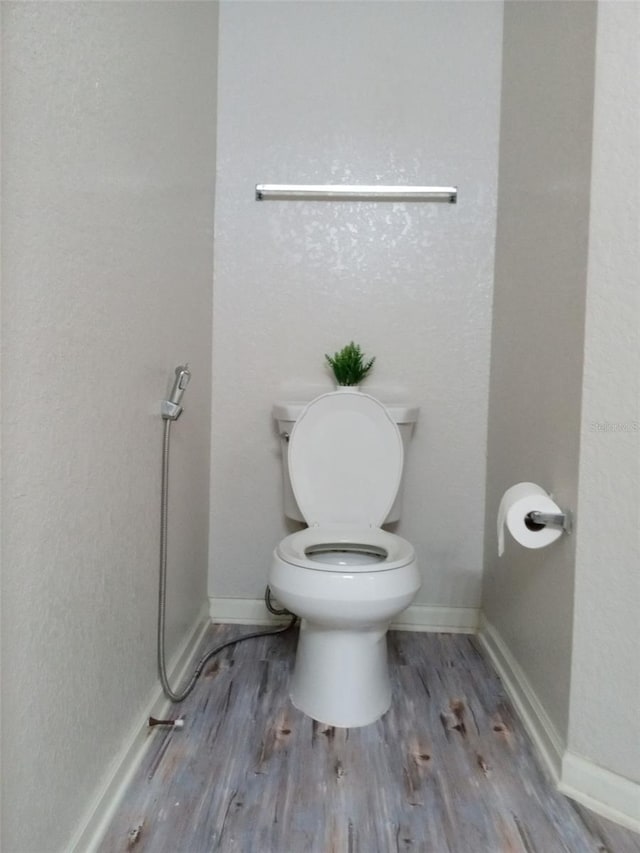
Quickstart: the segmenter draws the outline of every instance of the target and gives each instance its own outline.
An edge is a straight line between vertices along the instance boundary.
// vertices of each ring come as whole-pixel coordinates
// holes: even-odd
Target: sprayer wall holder
[[[161,415],[164,420],[177,420],[183,410],[183,408],[177,404],[171,402],[167,400],[163,400],[161,404]]]

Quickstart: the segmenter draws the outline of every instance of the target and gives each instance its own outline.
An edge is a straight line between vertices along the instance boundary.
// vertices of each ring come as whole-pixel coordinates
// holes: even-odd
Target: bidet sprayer
[[[161,414],[163,419],[168,420],[177,420],[183,410],[180,404],[182,397],[191,377],[188,363],[175,368],[175,377],[172,389],[168,399],[161,402]]]

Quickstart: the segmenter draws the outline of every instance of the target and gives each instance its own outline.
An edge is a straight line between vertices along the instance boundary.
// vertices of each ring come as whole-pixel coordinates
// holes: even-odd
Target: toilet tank
[[[295,402],[278,402],[274,404],[272,412],[274,419],[277,423],[281,446],[283,485],[283,494],[284,514],[290,519],[301,522],[305,521],[294,496],[289,476],[288,453],[288,440],[295,423],[307,404],[306,402],[293,401]],[[408,454],[408,447],[419,412],[418,407],[397,403],[385,405],[391,417],[398,426],[403,443],[404,459],[405,467]],[[384,524],[398,521],[401,515],[404,480],[404,470],[395,500],[385,520]]]

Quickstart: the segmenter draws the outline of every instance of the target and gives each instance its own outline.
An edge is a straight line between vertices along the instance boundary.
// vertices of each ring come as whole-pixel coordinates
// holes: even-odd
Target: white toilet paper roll
[[[505,525],[515,540],[525,548],[534,549],[546,547],[558,539],[562,534],[562,528],[553,526],[546,526],[538,530],[532,530],[526,523],[526,516],[533,511],[539,511],[547,513],[561,513],[562,511],[549,495],[538,484],[523,482],[513,486],[504,493],[500,503],[497,519],[498,543],[498,555],[502,556],[504,549],[504,533]]]

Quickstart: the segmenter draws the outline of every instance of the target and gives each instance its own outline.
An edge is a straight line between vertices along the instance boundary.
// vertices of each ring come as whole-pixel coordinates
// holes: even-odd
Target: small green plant
[[[375,356],[366,362],[360,346],[352,341],[332,356],[325,354],[325,358],[335,377],[337,384],[344,386],[351,386],[360,384],[365,378],[375,363]]]

